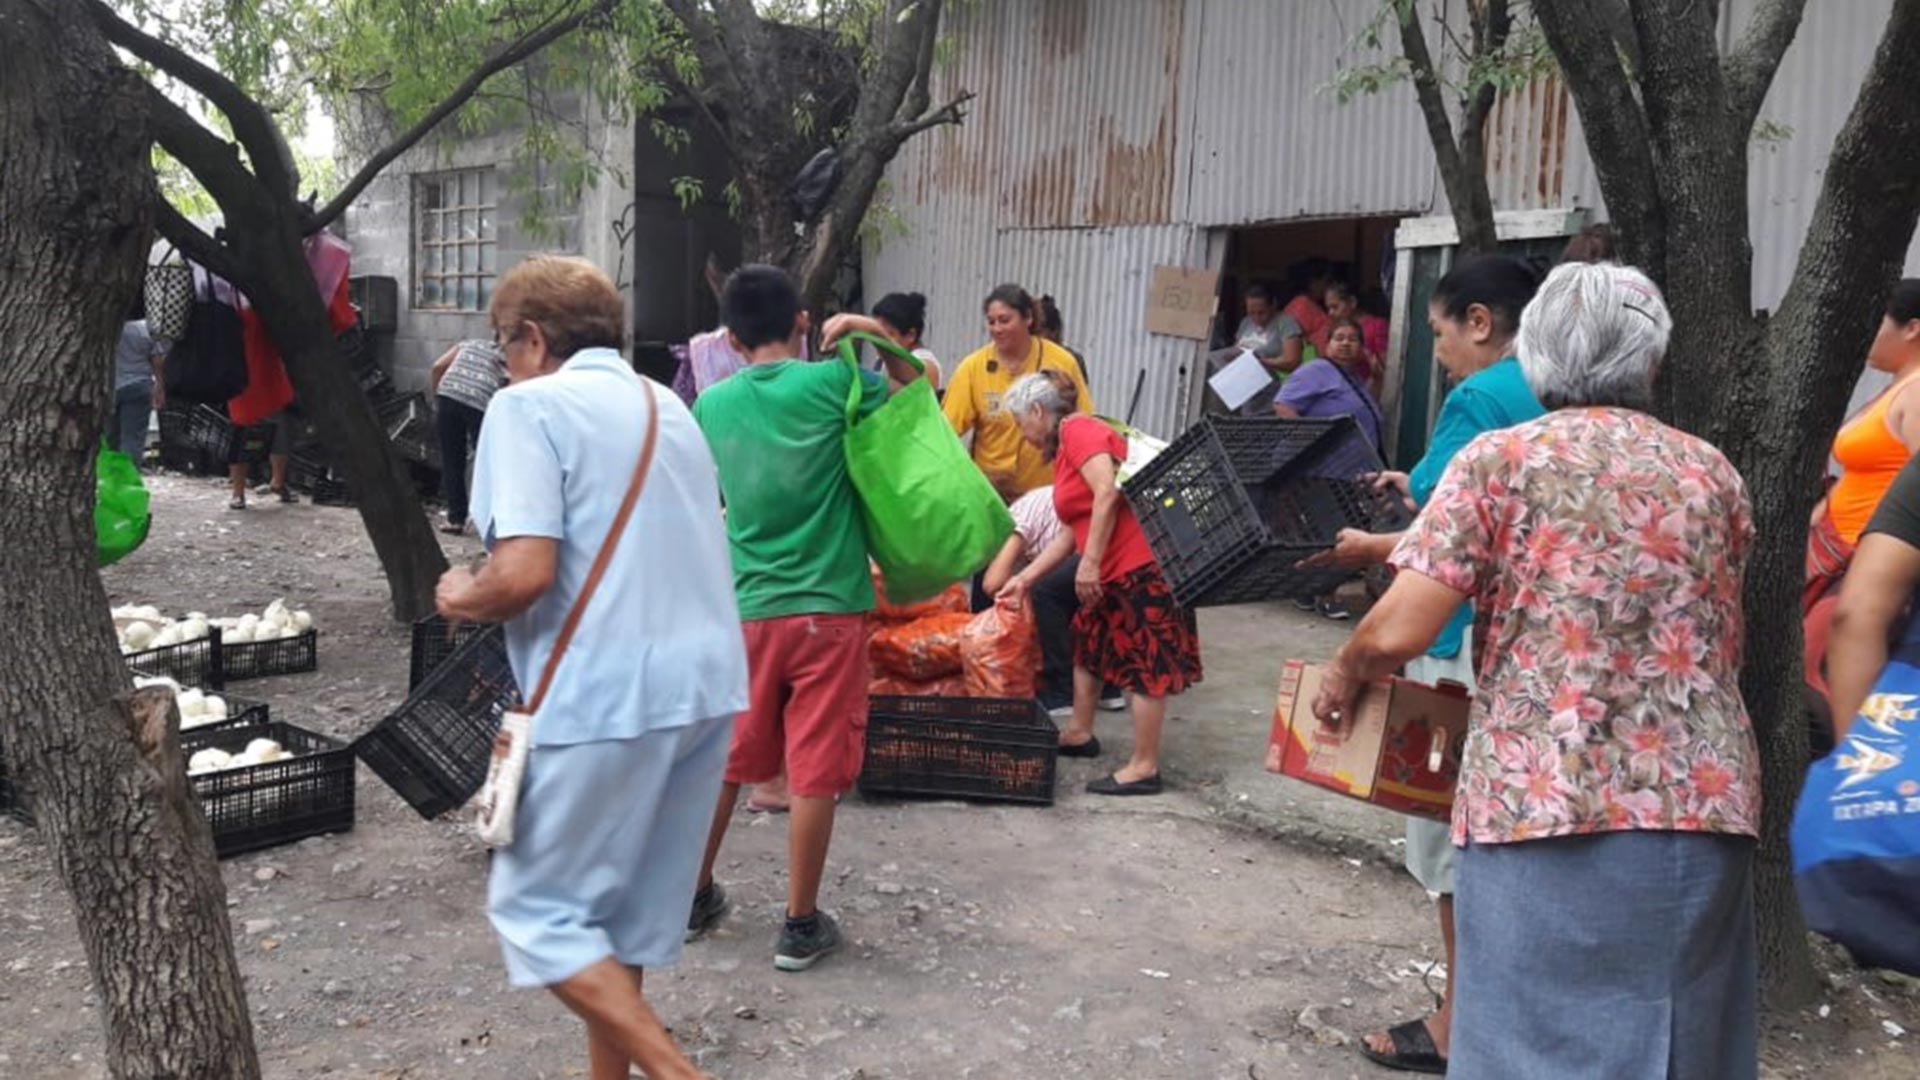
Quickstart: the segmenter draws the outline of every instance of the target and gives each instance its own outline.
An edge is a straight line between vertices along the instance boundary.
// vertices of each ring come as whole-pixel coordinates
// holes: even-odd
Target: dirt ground
[[[771,969],[772,938],[782,898],[783,821],[740,816],[721,868],[737,909],[717,934],[690,947],[680,967],[648,979],[658,1008],[707,1071],[722,1078],[1385,1077],[1353,1052],[1349,1041],[1378,1022],[1416,1015],[1427,1001],[1421,970],[1438,951],[1427,897],[1389,861],[1277,836],[1199,778],[1161,799],[1111,803],[1077,793],[1096,765],[1063,761],[1059,803],[1050,809],[848,801],[842,813],[824,902],[840,915],[852,944],[812,973],[785,976]],[[487,855],[458,825],[419,818],[362,768],[355,831],[227,861],[229,903],[267,1076],[279,1079],[567,1078],[585,1073],[578,1026],[545,994],[508,991],[482,908]],[[319,673],[241,684],[237,692],[271,700],[275,716],[347,738],[368,728],[404,693],[408,635],[385,619],[384,586],[352,511],[301,506],[227,511],[217,481],[154,477],[156,524],[146,547],[105,574],[114,600],[212,612],[258,610],[277,596],[311,609],[321,630]],[[104,1077],[96,1004],[65,896],[30,830],[0,822],[0,1077],[76,1080]],[[1920,997],[1910,984],[1848,969],[1827,955],[1828,979],[1817,1005],[1769,1024],[1764,1075],[1913,1080],[1920,1071]],[[1211,684],[1243,676],[1209,657]],[[1125,732],[1115,724],[1102,737],[1121,750]],[[478,551],[462,539],[456,559]]]

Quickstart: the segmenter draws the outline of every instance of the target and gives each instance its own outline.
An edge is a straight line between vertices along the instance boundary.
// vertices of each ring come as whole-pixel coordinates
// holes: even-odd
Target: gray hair
[[[1054,419],[1063,418],[1077,409],[1077,394],[1068,380],[1060,379],[1043,370],[1023,375],[1014,381],[1002,397],[1002,408],[1007,414],[1016,418],[1023,416],[1029,409],[1037,407]]]
[[[1590,406],[1613,406],[1640,409],[1651,407],[1654,377],[1666,352],[1673,323],[1659,288],[1639,269],[1612,263],[1563,263],[1553,269],[1523,312],[1517,338],[1517,353],[1527,382],[1541,403],[1549,409]]]

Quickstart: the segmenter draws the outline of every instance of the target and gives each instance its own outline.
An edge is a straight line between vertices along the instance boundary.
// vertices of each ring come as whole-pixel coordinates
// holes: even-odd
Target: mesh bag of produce
[[[962,674],[960,645],[962,633],[973,617],[964,613],[947,613],[927,617],[913,622],[879,628],[870,639],[870,660],[877,673],[915,681],[929,681]]]
[[[961,654],[967,697],[1034,698],[1041,657],[1035,620],[1031,607],[1023,601],[1004,599],[970,619],[961,636]]]

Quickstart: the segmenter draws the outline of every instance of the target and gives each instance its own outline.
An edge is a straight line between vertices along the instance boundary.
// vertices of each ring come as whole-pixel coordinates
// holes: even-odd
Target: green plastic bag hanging
[[[107,449],[103,444],[96,457],[96,503],[94,513],[98,564],[103,567],[116,562],[138,548],[146,539],[151,523],[150,498],[138,469],[126,454]]]
[[[865,419],[857,419],[863,389],[852,339],[865,340],[923,370],[921,362],[888,340],[856,332],[839,343],[840,358],[855,370],[846,406],[849,428],[845,441],[847,467],[862,506],[870,554],[882,572],[889,602],[905,604],[931,597],[988,564],[1014,528],[1006,505],[972,460],[944,416],[926,379],[912,381]]]

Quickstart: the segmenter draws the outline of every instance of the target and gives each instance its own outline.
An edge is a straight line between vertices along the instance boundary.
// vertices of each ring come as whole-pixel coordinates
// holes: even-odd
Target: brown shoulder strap
[[[582,617],[586,606],[596,589],[624,532],[644,486],[653,459],[658,433],[657,403],[649,380],[641,375],[642,390],[646,393],[648,425],[641,455],[622,503],[582,586],[581,591],[559,632],[533,695],[525,706],[529,715],[537,713]]]

